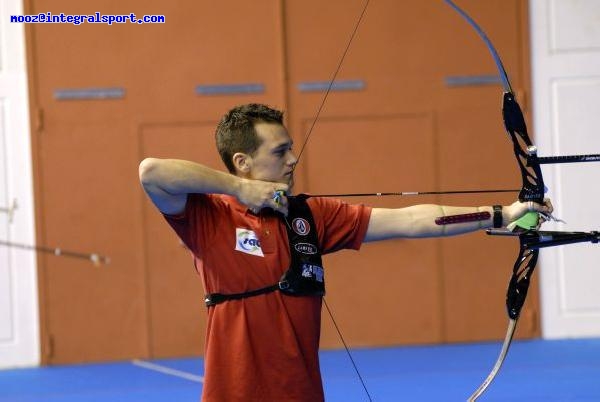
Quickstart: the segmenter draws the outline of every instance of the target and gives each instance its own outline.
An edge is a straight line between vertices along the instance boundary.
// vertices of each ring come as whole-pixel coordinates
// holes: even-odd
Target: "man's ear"
[[[251,157],[245,153],[237,152],[232,156],[233,163],[237,171],[238,171],[245,174],[249,172],[251,167],[252,161]]]

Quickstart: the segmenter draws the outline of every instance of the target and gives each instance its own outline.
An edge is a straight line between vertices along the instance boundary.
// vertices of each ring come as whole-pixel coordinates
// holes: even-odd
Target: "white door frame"
[[[530,0],[530,18],[533,86],[533,131],[540,156],[600,153],[600,18],[600,0]],[[544,338],[589,337],[600,337],[600,293],[596,290],[600,279],[600,246],[587,243],[540,250],[540,266],[542,333]],[[600,229],[600,215],[596,207],[600,191],[600,162],[569,165],[547,165],[542,167],[546,185],[555,206],[555,215],[565,220],[566,224],[546,223],[542,229],[549,230],[591,231]]]
[[[25,37],[23,24],[10,23],[10,16],[23,14],[22,0],[1,0],[0,5],[0,209],[0,240],[35,245],[35,226],[30,131],[28,104],[27,77],[25,57]],[[40,365],[40,356],[39,315],[36,256],[34,252],[0,245],[0,368]]]

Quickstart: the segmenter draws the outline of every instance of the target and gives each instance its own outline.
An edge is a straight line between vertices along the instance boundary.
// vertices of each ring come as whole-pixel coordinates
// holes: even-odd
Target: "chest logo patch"
[[[264,257],[264,255],[260,245],[260,241],[254,232],[250,230],[241,228],[236,228],[236,245],[235,250],[248,254],[257,256]]]
[[[304,236],[307,235],[310,231],[310,225],[307,220],[306,220],[302,218],[295,218],[292,222],[292,228],[296,234]]]
[[[312,244],[308,243],[298,243],[294,245],[295,250],[303,254],[314,255],[312,254],[317,254],[317,247]]]

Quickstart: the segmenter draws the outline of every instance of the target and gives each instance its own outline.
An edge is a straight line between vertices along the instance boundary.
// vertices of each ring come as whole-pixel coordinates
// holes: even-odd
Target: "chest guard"
[[[291,259],[290,267],[283,275],[278,285],[280,290],[285,294],[299,296],[323,296],[325,292],[324,273],[316,228],[311,211],[306,202],[307,195],[301,194],[295,197],[288,198],[289,212],[286,223]]]
[[[236,300],[268,293],[278,290],[287,295],[294,296],[323,296],[325,292],[324,273],[316,228],[312,214],[306,201],[308,197],[304,193],[297,196],[288,198],[288,215],[285,221],[291,259],[290,266],[278,283],[258,289],[240,293],[231,294],[213,293],[205,296],[205,305],[209,307],[230,300]]]

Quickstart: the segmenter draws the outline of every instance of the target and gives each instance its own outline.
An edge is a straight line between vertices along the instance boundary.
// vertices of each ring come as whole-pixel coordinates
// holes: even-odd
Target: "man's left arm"
[[[475,231],[482,229],[493,227],[494,210],[492,206],[468,207],[462,207],[422,204],[403,208],[394,209],[376,208],[372,210],[364,242],[368,242],[396,238],[419,238],[451,236]],[[530,202],[521,202],[517,201],[509,206],[502,206],[502,226],[505,226],[521,217],[528,212],[538,212],[549,216],[552,212],[552,206],[549,200],[542,204]],[[481,213],[487,213],[490,218],[470,222],[443,224],[437,224],[435,219],[457,215]]]

